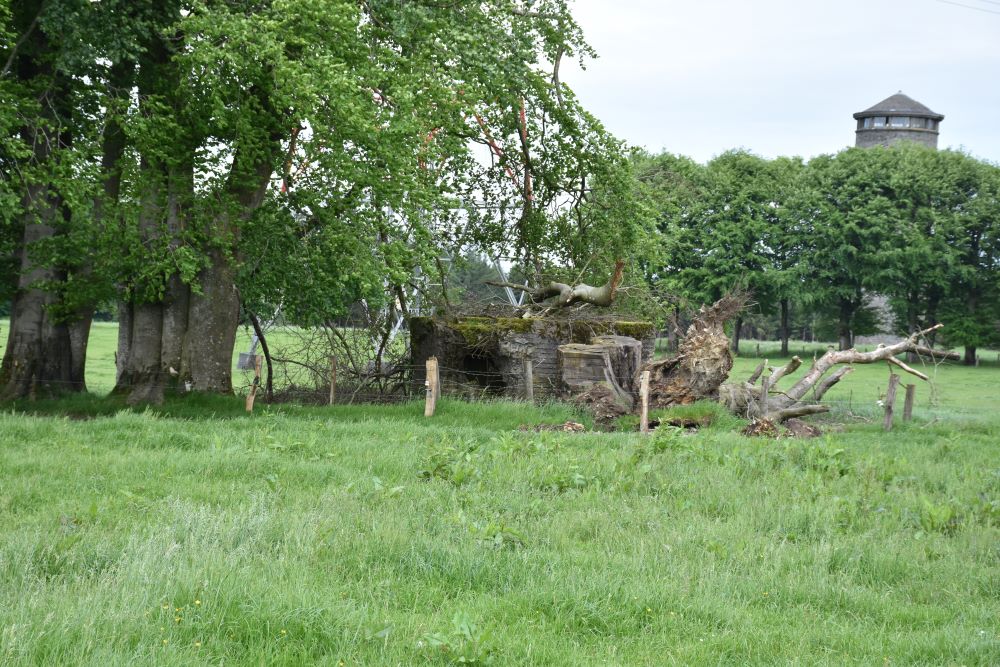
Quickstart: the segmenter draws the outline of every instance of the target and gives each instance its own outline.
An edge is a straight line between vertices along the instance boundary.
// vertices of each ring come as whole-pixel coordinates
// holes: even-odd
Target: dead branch
[[[816,404],[797,404],[791,407],[769,412],[765,418],[774,423],[779,423],[788,419],[807,415],[824,413],[830,410],[828,406]]]
[[[849,366],[842,367],[844,368],[839,369],[832,375],[821,382],[814,390],[813,399],[819,401],[827,391],[839,382],[844,377],[849,373],[853,372],[853,368]]]
[[[615,265],[614,273],[609,281],[604,285],[596,287],[581,283],[574,286],[553,281],[541,286],[527,286],[505,281],[485,281],[489,285],[514,289],[521,291],[527,294],[534,304],[544,304],[549,307],[558,306],[566,307],[576,303],[584,303],[604,307],[612,306],[622,277],[624,266],[624,260],[618,260]]]
[[[813,361],[811,368],[787,392],[770,392],[767,401],[761,401],[763,389],[753,385],[763,369],[758,369],[747,383],[726,384],[720,387],[719,396],[734,413],[754,418],[762,418],[778,424],[788,418],[828,411],[828,407],[805,401],[804,397],[811,389],[813,401],[818,401],[835,385],[853,370],[851,364],[869,364],[884,361],[926,381],[930,378],[895,357],[906,352],[931,351],[917,343],[921,337],[942,327],[938,324],[893,345],[881,346],[870,352],[860,352],[855,349],[840,351],[830,351]],[[766,384],[771,385],[798,368],[801,362],[796,356],[787,366],[773,370]],[[837,365],[844,365],[829,376],[824,376]]]
[[[773,389],[781,378],[794,372],[800,367],[802,362],[801,358],[794,355],[787,365],[781,367],[774,370],[770,376],[768,386]]]
[[[898,367],[904,371],[913,375],[925,381],[929,381],[929,377],[923,373],[916,370],[894,357],[890,357],[887,362]]]
[[[899,354],[910,351],[915,351],[919,346],[917,341],[927,334],[940,329],[944,325],[938,324],[923,331],[915,333],[908,338],[895,344],[877,348],[870,352],[863,353],[853,349],[838,351],[831,350],[815,361],[809,371],[787,393],[791,399],[799,400],[834,366],[842,364],[868,364],[890,359]],[[918,377],[922,377],[910,368],[907,372],[914,372]]]
[[[924,346],[915,346],[911,351],[918,355],[932,358],[932,360],[945,360],[960,361],[962,358],[960,354],[942,350],[937,350]]]
[[[759,364],[749,378],[747,382],[750,385],[754,385],[761,376],[767,365],[767,360],[765,359]]]

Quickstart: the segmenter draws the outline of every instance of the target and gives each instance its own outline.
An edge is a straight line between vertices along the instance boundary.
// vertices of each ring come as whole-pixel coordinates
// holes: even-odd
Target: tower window
[[[927,123],[926,119],[920,118],[910,118],[910,127],[914,128],[918,128],[922,129],[927,127]]]
[[[872,126],[873,119],[870,117],[868,117],[863,119],[863,128],[871,128]]]
[[[873,127],[877,128],[886,126],[886,117],[872,117]]]
[[[909,117],[891,117],[890,122],[892,127],[896,127],[903,128],[908,127],[909,123]]]

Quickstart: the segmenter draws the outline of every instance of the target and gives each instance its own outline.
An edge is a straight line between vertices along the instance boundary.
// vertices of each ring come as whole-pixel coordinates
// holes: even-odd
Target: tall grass
[[[0,420],[0,661],[10,665],[242,664],[452,664],[461,661],[499,664],[996,664],[1000,658],[996,621],[1000,596],[1000,486],[998,422],[913,423],[886,434],[864,423],[814,441],[751,441],[715,425],[690,436],[668,428],[655,435],[530,433],[515,430],[522,422],[558,422],[572,415],[564,408],[505,403],[472,405],[444,400],[435,419],[423,419],[419,405],[286,412],[268,409],[250,418],[211,418],[127,411],[85,420],[5,414]]]

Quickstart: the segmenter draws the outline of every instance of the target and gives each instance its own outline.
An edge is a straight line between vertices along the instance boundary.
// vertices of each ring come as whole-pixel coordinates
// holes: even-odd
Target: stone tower
[[[939,124],[944,117],[904,94],[901,91],[866,110],[853,114],[857,121],[856,140],[856,147],[886,146],[902,141],[914,141],[936,149],[939,135]]]

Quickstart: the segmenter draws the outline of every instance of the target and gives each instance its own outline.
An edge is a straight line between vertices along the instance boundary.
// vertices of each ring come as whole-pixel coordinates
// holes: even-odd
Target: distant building
[[[865,110],[852,115],[857,120],[856,147],[888,146],[903,141],[914,141],[936,149],[939,135],[939,124],[945,117],[934,111],[900,92]]]

